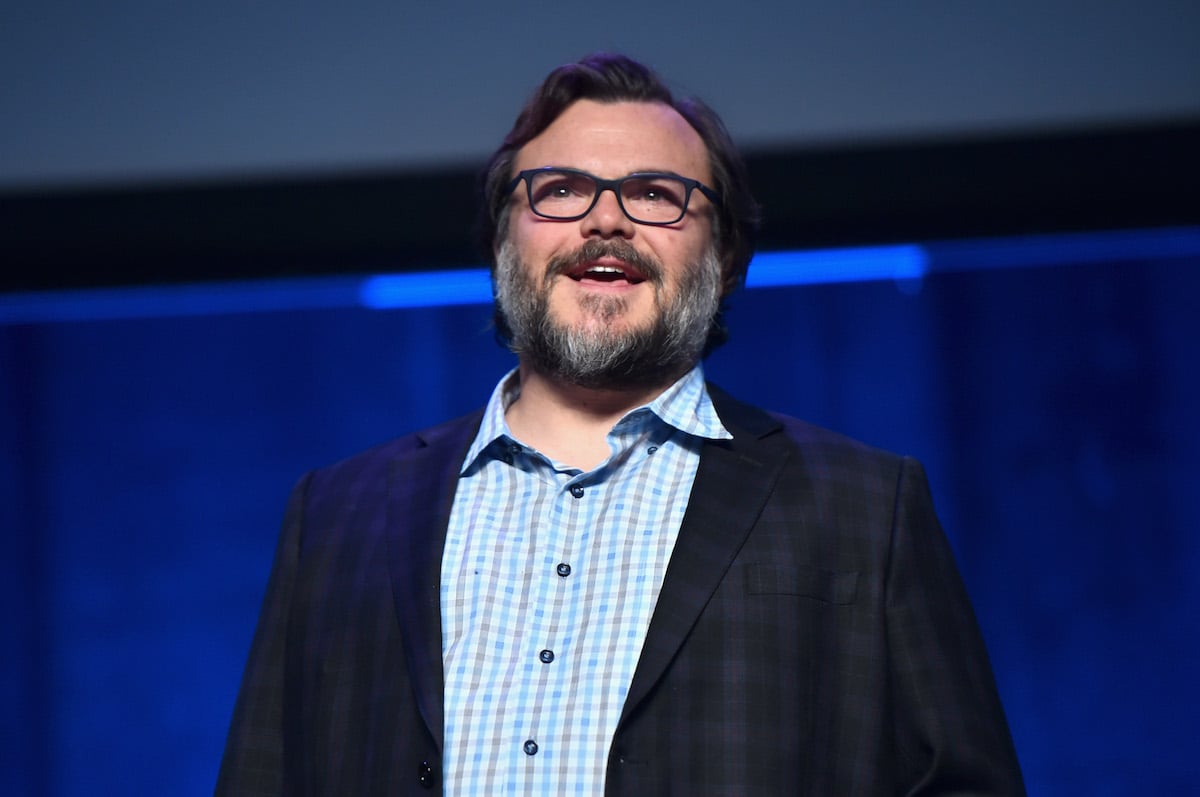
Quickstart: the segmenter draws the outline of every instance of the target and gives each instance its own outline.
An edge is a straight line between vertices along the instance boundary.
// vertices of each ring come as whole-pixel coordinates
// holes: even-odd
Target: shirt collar
[[[702,366],[698,364],[652,401],[626,413],[613,429],[633,421],[649,412],[665,423],[687,434],[706,439],[732,439],[732,435],[721,422],[713,405],[705,384]],[[498,440],[515,442],[504,416],[506,408],[520,395],[519,371],[514,368],[497,383],[486,406],[480,428],[464,459],[462,471],[468,470],[492,443]]]
[[[708,394],[701,365],[697,365],[651,402],[626,414],[621,423],[635,413],[647,409],[664,422],[690,435],[708,439],[731,439],[732,435],[723,426]]]

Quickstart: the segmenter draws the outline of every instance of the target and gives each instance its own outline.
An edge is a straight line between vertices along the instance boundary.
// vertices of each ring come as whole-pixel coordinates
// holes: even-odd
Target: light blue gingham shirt
[[[653,401],[626,414],[608,434],[610,458],[588,473],[551,460],[513,438],[503,414],[519,393],[518,373],[512,371],[496,386],[461,471],[442,560],[441,603],[445,683],[444,778],[446,795],[602,795],[609,749],[692,488],[703,439],[731,438],[713,409],[699,365]]]

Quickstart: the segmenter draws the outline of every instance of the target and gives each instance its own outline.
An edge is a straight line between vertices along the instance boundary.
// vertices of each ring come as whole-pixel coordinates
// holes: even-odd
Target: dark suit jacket
[[[733,440],[706,443],[682,527],[608,759],[606,792],[610,795],[1023,795],[1016,758],[976,621],[937,520],[920,464],[740,403],[713,388],[714,403]],[[443,714],[439,599],[440,561],[458,470],[481,417],[479,413],[382,446],[305,477],[292,495],[215,790],[218,795],[387,795],[440,793]]]

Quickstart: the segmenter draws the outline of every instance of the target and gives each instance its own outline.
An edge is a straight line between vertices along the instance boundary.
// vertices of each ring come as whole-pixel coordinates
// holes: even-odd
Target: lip
[[[646,276],[634,266],[618,258],[612,257],[605,257],[584,262],[577,265],[564,273],[567,277],[576,282],[600,285],[623,285],[633,286],[646,281]]]

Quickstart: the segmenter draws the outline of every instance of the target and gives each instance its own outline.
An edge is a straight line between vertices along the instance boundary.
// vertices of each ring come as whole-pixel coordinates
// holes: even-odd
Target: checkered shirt
[[[518,373],[511,372],[496,387],[461,472],[443,554],[441,588],[445,684],[444,773],[446,795],[602,795],[609,749],[692,488],[702,439],[731,438],[713,409],[699,365],[652,402],[627,413],[607,435],[611,457],[589,473],[551,460],[513,438],[503,414],[519,392]]]

